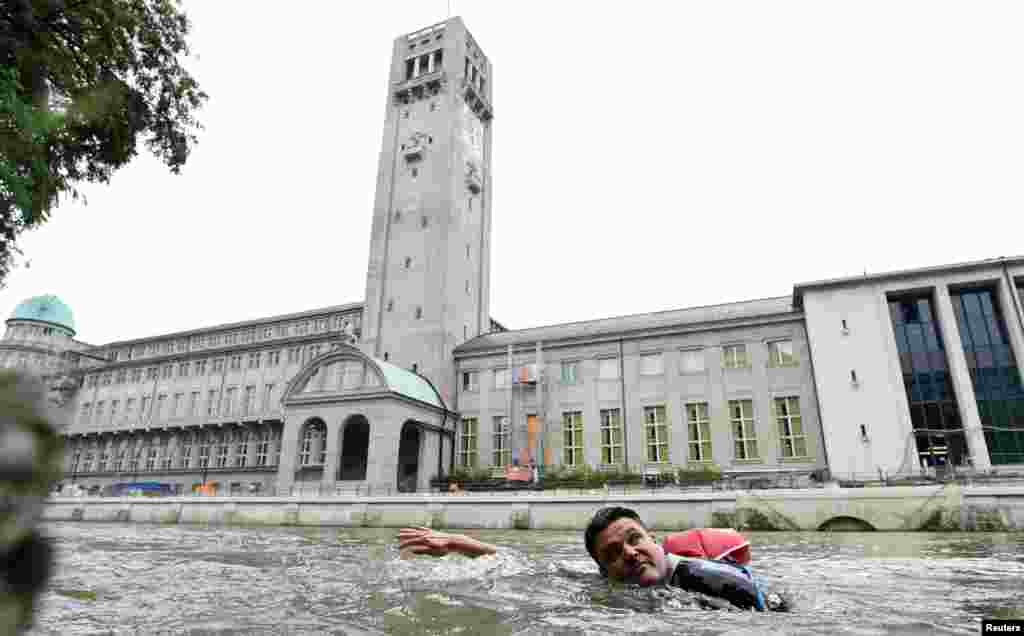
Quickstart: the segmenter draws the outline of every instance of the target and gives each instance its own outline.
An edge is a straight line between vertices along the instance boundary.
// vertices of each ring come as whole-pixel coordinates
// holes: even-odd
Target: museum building
[[[501,474],[510,465],[629,470],[650,474],[712,466],[732,476],[807,476],[827,467],[835,477],[866,479],[960,466],[982,469],[1024,467],[1024,393],[1020,381],[1024,341],[1021,299],[1024,256],[798,284],[787,296],[508,331],[490,316],[492,65],[458,17],[395,39],[390,67],[364,301],[145,338],[92,346],[78,340],[71,310],[54,295],[29,298],[13,311],[0,347],[0,365],[34,370],[48,378],[66,417],[66,480],[92,490],[141,481],[171,484],[177,491],[269,492],[301,485],[333,490],[421,491],[457,467],[492,468]]]

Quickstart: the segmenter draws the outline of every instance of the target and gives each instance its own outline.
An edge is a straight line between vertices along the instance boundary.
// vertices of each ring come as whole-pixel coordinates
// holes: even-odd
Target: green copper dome
[[[72,313],[69,307],[55,295],[44,295],[30,298],[20,303],[10,316],[9,320],[30,320],[50,323],[66,328],[74,334],[76,330]]]

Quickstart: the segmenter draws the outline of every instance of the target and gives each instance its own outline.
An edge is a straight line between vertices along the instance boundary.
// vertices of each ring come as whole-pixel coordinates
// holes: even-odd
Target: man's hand
[[[447,533],[437,532],[425,527],[401,529],[398,536],[400,551],[404,554],[427,554],[433,556],[444,556],[452,550],[453,536]]]
[[[496,547],[463,535],[440,532],[424,527],[401,529],[398,536],[399,542],[399,548],[403,556],[422,554],[434,556],[443,556],[452,552],[457,552],[466,556],[475,557],[496,553]]]

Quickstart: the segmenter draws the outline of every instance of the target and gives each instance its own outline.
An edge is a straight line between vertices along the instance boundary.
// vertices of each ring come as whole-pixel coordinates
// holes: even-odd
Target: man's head
[[[645,527],[635,511],[622,507],[606,507],[596,512],[585,532],[585,543],[589,553],[599,566],[602,574],[612,579],[647,586],[659,583],[668,575],[669,566],[663,549]]]

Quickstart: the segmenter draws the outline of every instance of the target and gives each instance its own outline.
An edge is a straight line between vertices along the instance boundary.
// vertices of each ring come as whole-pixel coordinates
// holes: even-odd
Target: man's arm
[[[443,556],[451,552],[456,552],[466,556],[475,557],[497,553],[496,547],[463,535],[438,532],[425,527],[405,528],[399,531],[399,549],[404,554],[428,554],[434,556]]]

